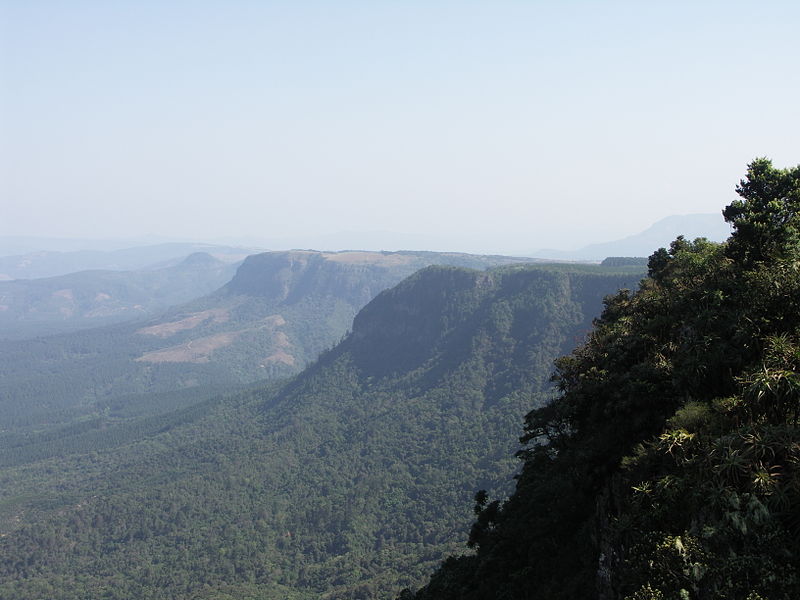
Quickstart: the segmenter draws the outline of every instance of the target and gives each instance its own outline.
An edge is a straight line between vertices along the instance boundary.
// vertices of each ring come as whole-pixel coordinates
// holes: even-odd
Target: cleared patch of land
[[[263,362],[262,366],[266,366],[266,364],[281,363],[292,367],[295,363],[295,357],[282,350],[278,350],[278,351],[265,358]]]
[[[195,328],[199,325],[207,322],[214,323],[220,323],[228,321],[229,317],[229,309],[219,308],[217,309],[211,309],[191,314],[184,318],[179,320],[150,326],[137,330],[137,334],[150,335],[165,338],[173,335],[181,331]]]
[[[284,351],[292,347],[286,333],[274,330],[286,324],[285,318],[276,313],[263,319],[254,327],[219,333],[195,339],[182,344],[148,352],[135,360],[139,362],[161,363],[166,362],[193,363],[210,363],[211,355],[215,350],[231,345],[242,333],[260,330],[267,330],[271,332],[277,352],[269,356],[264,362],[279,362],[290,365],[294,364],[294,358]],[[209,321],[213,323],[228,321],[230,312],[226,309],[213,309],[194,314],[182,320],[149,327],[137,333],[147,333],[164,338],[179,331],[196,327],[200,324]]]
[[[238,331],[234,332],[226,332],[197,339],[180,345],[145,353],[135,361],[142,362],[162,363],[167,362],[192,363],[206,363],[210,361],[210,356],[213,351],[231,344],[243,332]]]

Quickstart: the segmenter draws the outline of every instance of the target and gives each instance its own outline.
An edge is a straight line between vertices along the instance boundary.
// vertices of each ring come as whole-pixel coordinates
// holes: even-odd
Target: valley
[[[197,254],[146,275],[187,294],[237,269],[218,288],[145,318],[64,333],[0,342],[0,597],[10,600],[60,598],[162,599],[489,600],[535,594],[567,600],[601,593],[616,600],[682,598],[683,590],[730,590],[732,599],[785,598],[796,588],[793,521],[783,507],[795,504],[796,410],[792,385],[798,352],[788,332],[796,325],[796,277],[787,275],[783,258],[762,261],[780,235],[761,238],[748,227],[749,204],[732,204],[725,213],[736,229],[725,244],[680,237],[648,258],[610,257],[598,264],[531,263],[519,258],[424,252],[268,252],[249,256],[237,267]],[[62,285],[76,274],[11,283],[74,303],[79,295]],[[77,274],[109,290],[107,271]],[[84,297],[107,303],[115,295],[91,290]],[[702,566],[676,575],[675,560]],[[129,291],[138,272],[119,272]],[[761,165],[776,180],[789,174]],[[201,269],[202,276],[181,277],[188,269]],[[701,536],[688,515],[704,523]]]
[[[551,362],[588,331],[605,295],[621,287],[635,287],[642,273],[599,266],[508,266],[479,271],[447,266],[425,268],[392,289],[380,293],[356,315],[351,332],[293,379],[226,394],[202,387],[158,394],[95,403],[92,413],[61,426],[20,426],[0,437],[4,450],[3,489],[0,499],[0,554],[4,568],[0,593],[5,598],[41,598],[57,586],[65,599],[88,595],[127,598],[191,597],[326,598],[375,598],[418,584],[445,554],[458,551],[471,516],[469,500],[477,488],[506,495],[516,466],[514,440],[525,412],[549,399]],[[336,289],[321,264],[314,286],[286,255],[277,269],[268,256],[260,256],[224,289],[237,291],[229,309],[198,308],[131,331],[134,335],[166,342],[200,328],[228,327],[244,302],[257,319],[276,310],[275,305],[255,307],[242,293],[283,300],[298,292],[348,290],[356,300],[367,295],[359,278]],[[259,327],[287,328],[284,316]],[[129,351],[134,363],[146,353]]]
[[[800,164],[799,2],[273,2],[114,2],[0,2],[0,600],[800,600]]]
[[[221,287],[145,319],[42,337],[0,342],[0,400],[0,597],[10,600],[60,598],[162,599],[490,600],[534,594],[550,598],[602,597],[617,600],[660,600],[723,593],[736,600],[789,599],[797,589],[795,520],[797,447],[797,290],[795,237],[780,228],[761,237],[761,209],[743,183],[743,201],[725,209],[735,233],[725,243],[679,237],[647,258],[611,257],[598,264],[526,263],[525,259],[429,252],[270,252],[248,256]],[[756,161],[747,176],[791,181],[796,173]],[[189,263],[216,264],[194,254]]]

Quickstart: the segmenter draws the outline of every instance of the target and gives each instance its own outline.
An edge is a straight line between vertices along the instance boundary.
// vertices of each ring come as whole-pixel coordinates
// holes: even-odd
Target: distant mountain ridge
[[[0,397],[6,398],[4,406],[8,418],[49,422],[75,416],[72,411],[89,414],[117,398],[140,394],[165,393],[192,387],[207,389],[244,384],[294,374],[343,337],[350,327],[355,313],[380,292],[423,267],[438,263],[482,268],[498,265],[525,264],[525,259],[445,253],[415,252],[394,253],[289,251],[263,253],[247,257],[229,282],[212,293],[164,311],[160,316],[135,322],[57,335],[41,340],[0,341]],[[70,299],[51,296],[65,287],[45,292],[43,302],[57,311]],[[35,286],[49,280],[34,280],[25,284]]]
[[[51,277],[89,270],[107,270],[122,271],[173,266],[191,254],[199,252],[206,253],[226,262],[236,262],[253,253],[253,249],[208,244],[188,243],[165,243],[149,246],[140,246],[109,250],[76,250],[64,252],[54,251],[38,251],[25,253],[20,255],[0,256],[0,280],[29,279]]]
[[[0,257],[26,254],[46,251],[51,252],[70,252],[90,250],[99,251],[111,251],[138,246],[152,245],[165,242],[167,240],[154,239],[149,237],[145,239],[141,238],[116,240],[112,239],[90,239],[17,235],[0,235]]]
[[[174,265],[157,269],[130,271],[83,271],[54,277],[0,281],[0,339],[15,339],[60,333],[144,318],[165,310],[171,306],[188,301],[212,292],[230,280],[239,264],[222,261],[206,253],[196,252]]]
[[[711,241],[722,242],[730,235],[730,227],[724,220],[721,213],[701,214],[673,215],[660,220],[642,232],[619,240],[588,245],[578,250],[568,251],[544,249],[531,252],[533,256],[544,258],[568,260],[601,260],[607,257],[646,257],[659,247],[668,247],[670,242],[680,235],[690,240],[700,237],[706,237]]]

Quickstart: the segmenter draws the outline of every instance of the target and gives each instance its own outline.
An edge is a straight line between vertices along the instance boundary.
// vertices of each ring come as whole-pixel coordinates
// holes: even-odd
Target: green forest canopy
[[[585,336],[607,293],[637,284],[645,271],[628,267],[526,265],[482,271],[440,266],[423,269],[373,300],[356,316],[351,334],[288,384],[190,404],[192,390],[116,400],[107,413],[55,429],[11,431],[0,437],[0,599],[9,600],[112,598],[117,600],[177,598],[287,598],[289,590],[298,597],[346,600],[388,597],[404,586],[420,585],[443,557],[458,550],[471,519],[470,497],[481,487],[498,496],[510,493],[518,430],[527,411],[552,397],[552,362]],[[163,405],[184,408],[155,413]]]

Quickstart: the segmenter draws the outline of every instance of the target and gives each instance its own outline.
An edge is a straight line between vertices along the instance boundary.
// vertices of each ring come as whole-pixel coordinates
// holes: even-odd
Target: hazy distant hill
[[[251,249],[207,244],[187,243],[165,243],[156,245],[131,247],[106,251],[102,250],[79,250],[63,252],[53,251],[39,251],[9,256],[0,256],[0,280],[44,278],[89,270],[135,270],[168,266],[195,252],[205,252],[227,262],[235,262],[254,252]]]
[[[0,281],[0,339],[14,339],[59,333],[137,319],[141,319],[179,303],[185,302],[212,292],[230,280],[239,264],[221,261],[206,253],[194,253],[174,266],[157,269],[133,271],[85,271],[47,278]]]
[[[34,340],[0,342],[0,407],[4,412],[2,419],[23,423],[59,422],[90,413],[120,397],[173,391],[193,387],[229,386],[294,374],[345,335],[357,311],[380,292],[421,268],[434,263],[484,268],[488,266],[521,263],[523,259],[426,252],[377,253],[357,252],[327,253],[304,251],[263,253],[246,258],[231,281],[212,294],[180,306],[147,321],[81,331]],[[43,303],[52,311],[65,307],[58,303],[74,302],[59,284],[54,291],[45,290]],[[92,291],[87,306],[104,303]]]
[[[690,240],[700,237],[705,237],[712,241],[724,241],[730,234],[730,227],[723,219],[721,214],[702,214],[676,215],[664,218],[642,232],[622,239],[609,242],[592,244],[575,251],[541,250],[530,253],[534,256],[545,258],[569,260],[601,260],[609,256],[622,257],[647,257],[657,248],[669,246],[670,242],[680,235]]]
[[[642,275],[595,266],[506,267],[489,272],[430,266],[376,297],[355,318],[352,333],[282,390],[263,390],[212,402],[158,418],[117,424],[108,412],[52,435],[3,436],[5,460],[24,467],[0,469],[0,479],[13,484],[0,490],[0,595],[7,600],[82,597],[149,598],[369,599],[390,596],[404,586],[417,584],[441,558],[458,547],[471,517],[471,497],[480,487],[502,495],[516,466],[513,454],[524,413],[547,398],[552,359],[573,347],[589,329],[604,296],[621,287],[634,287]],[[418,258],[405,255],[364,256],[285,253],[250,258],[221,296],[269,298],[290,323],[290,308],[315,295],[357,302],[369,293],[373,269]]]
[[[26,254],[45,251],[52,252],[68,252],[89,250],[102,251],[112,251],[137,246],[145,246],[163,242],[167,240],[143,239],[130,239],[118,240],[108,239],[104,240],[92,239],[47,237],[16,235],[0,235],[0,257]]]

